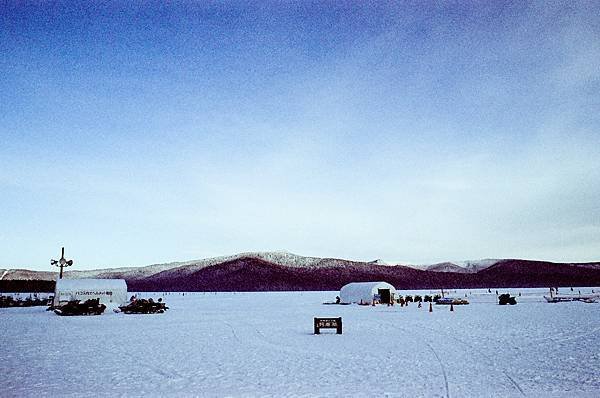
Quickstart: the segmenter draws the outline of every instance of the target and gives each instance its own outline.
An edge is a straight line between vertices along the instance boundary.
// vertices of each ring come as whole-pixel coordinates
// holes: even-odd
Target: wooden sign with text
[[[320,328],[327,328],[336,329],[336,334],[342,334],[342,317],[334,318],[320,318],[314,317],[314,334],[320,334]]]

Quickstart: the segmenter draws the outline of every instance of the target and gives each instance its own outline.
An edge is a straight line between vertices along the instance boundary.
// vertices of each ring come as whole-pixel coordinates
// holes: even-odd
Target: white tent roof
[[[119,289],[123,288],[127,289],[126,283],[124,279],[58,279],[56,283],[56,287],[62,290],[87,289]]]
[[[361,302],[369,304],[372,302],[374,295],[378,294],[378,289],[389,289],[391,294],[396,292],[395,287],[388,283],[384,282],[355,282],[343,286],[340,291],[340,298],[342,303],[359,303]]]
[[[54,305],[59,305],[59,303],[71,300],[86,300],[92,298],[99,298],[100,302],[107,305],[111,303],[119,305],[124,304],[127,300],[127,286],[125,280],[121,279],[58,279],[56,283]]]

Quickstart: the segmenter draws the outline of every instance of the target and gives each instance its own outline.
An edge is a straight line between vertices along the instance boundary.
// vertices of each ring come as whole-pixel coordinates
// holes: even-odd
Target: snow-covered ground
[[[324,301],[333,301],[337,292],[238,293],[191,293],[162,295],[171,309],[163,315],[129,315],[107,312],[102,316],[60,317],[40,307],[0,309],[0,393],[1,397],[46,396],[316,396],[495,397],[600,396],[600,304],[577,302],[549,304],[541,299],[546,289],[511,289],[512,294],[522,293],[517,306],[497,306],[495,294],[480,290],[466,290],[451,293],[462,298],[466,294],[471,302],[469,306],[456,306],[452,313],[447,306],[435,306],[431,314],[426,304],[420,310],[413,302],[407,307],[322,305]],[[344,334],[336,335],[333,330],[313,335],[313,316],[343,316]]]

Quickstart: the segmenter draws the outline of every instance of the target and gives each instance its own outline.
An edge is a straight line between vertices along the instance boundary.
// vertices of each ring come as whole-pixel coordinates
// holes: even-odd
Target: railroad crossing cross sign
[[[56,261],[58,260],[51,259],[51,265],[52,265],[56,266],[61,268],[60,269],[59,279],[62,279],[63,273],[63,268],[68,266],[72,266],[73,264],[73,260],[66,260],[64,256],[64,247],[62,247],[62,252],[60,260]]]

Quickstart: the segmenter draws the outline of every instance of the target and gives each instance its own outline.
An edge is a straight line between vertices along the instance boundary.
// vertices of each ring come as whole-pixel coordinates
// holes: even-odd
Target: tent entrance
[[[378,293],[381,299],[380,302],[383,304],[387,304],[391,303],[391,298],[390,289],[378,289]]]

